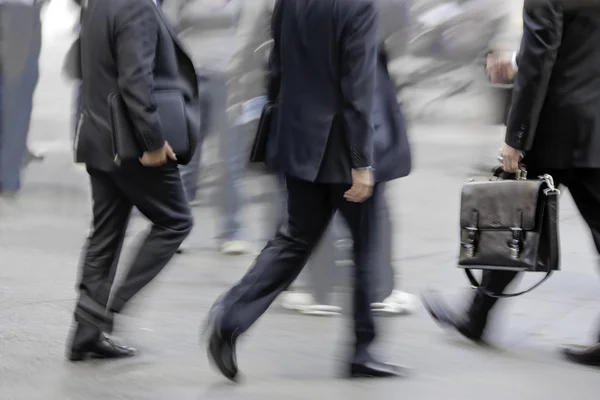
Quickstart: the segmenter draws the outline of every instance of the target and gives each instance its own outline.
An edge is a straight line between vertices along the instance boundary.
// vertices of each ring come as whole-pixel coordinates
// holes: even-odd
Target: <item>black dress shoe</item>
[[[83,361],[93,359],[114,359],[132,357],[138,353],[135,349],[117,344],[109,338],[103,336],[98,340],[77,348],[73,348],[68,356],[69,360],[74,362],[79,361]]]
[[[238,370],[236,354],[236,338],[231,335],[225,336],[220,330],[220,321],[222,318],[222,306],[218,300],[210,311],[207,323],[207,332],[209,333],[207,351],[209,359],[226,378],[232,381],[236,382],[238,377]]]
[[[593,346],[580,346],[572,345],[563,347],[562,352],[565,357],[571,361],[579,364],[591,366],[595,366],[600,367],[600,342]]]
[[[408,369],[400,366],[383,363],[372,359],[366,362],[353,362],[350,366],[350,378],[374,378],[397,377],[403,377],[408,375]]]
[[[478,328],[467,318],[461,318],[454,313],[436,294],[431,293],[421,295],[422,301],[427,311],[436,322],[443,326],[452,328],[459,332],[463,336],[470,340],[479,344],[485,344],[482,338],[483,334],[483,328]]]

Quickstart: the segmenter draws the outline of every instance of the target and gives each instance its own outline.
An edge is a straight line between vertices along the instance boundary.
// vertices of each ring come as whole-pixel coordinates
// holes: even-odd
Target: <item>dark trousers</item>
[[[306,263],[328,226],[335,212],[339,210],[351,230],[354,243],[354,256],[355,260],[353,306],[357,352],[365,351],[375,337],[375,328],[370,305],[372,301],[371,267],[369,263],[372,258],[373,244],[373,234],[376,223],[376,200],[381,193],[380,187],[376,185],[373,196],[362,204],[347,202],[342,195],[350,185],[320,184],[287,177],[286,184],[288,193],[286,219],[274,238],[269,241],[245,276],[221,299],[224,310],[221,327],[224,334],[236,336],[246,331],[261,316],[280,293],[289,287],[303,269]]]
[[[83,322],[82,316],[109,308],[114,312],[121,312],[129,300],[158,275],[175,253],[192,228],[192,218],[177,166],[173,162],[159,168],[147,168],[138,163],[131,163],[114,172],[105,172],[89,168],[93,205],[93,227],[83,256],[79,286],[80,296],[75,315],[78,322]],[[113,282],[131,211],[134,206],[152,222],[152,226],[131,265],[121,286],[113,290]],[[86,336],[99,334],[99,329],[85,329],[81,327],[81,334]],[[109,306],[109,298],[112,294],[112,300]],[[83,339],[76,337],[80,344]]]
[[[574,170],[538,171],[528,170],[528,176],[535,177],[547,173],[552,175],[556,185],[566,186],[569,190],[579,211],[589,227],[596,247],[600,254],[600,169],[572,169]],[[498,300],[477,292],[469,310],[469,318],[476,328],[484,330],[489,313]],[[519,274],[515,272],[493,271],[484,271],[482,277],[482,286],[490,291],[498,293],[502,292]]]
[[[307,269],[299,276],[304,282],[296,282],[300,285],[309,283],[317,304],[330,304],[329,296],[336,286],[344,282],[348,272],[347,267],[337,267],[335,262],[341,258],[346,259],[346,249],[340,246],[339,242],[351,238],[351,232],[340,216],[336,215],[332,223],[326,231],[308,264]],[[376,250],[371,253],[373,258],[370,262],[372,275],[374,302],[381,302],[390,295],[395,288],[395,273],[392,263],[392,224],[388,205],[384,193],[384,183],[380,183],[380,195],[374,199],[377,219],[377,230],[375,234],[374,243]],[[309,274],[304,278],[303,274]]]

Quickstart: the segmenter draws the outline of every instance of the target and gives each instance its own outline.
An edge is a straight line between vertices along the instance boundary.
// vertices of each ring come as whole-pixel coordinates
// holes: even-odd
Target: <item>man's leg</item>
[[[288,288],[300,273],[329,223],[334,209],[327,186],[287,177],[288,198],[286,218],[275,237],[269,242],[256,259],[253,265],[239,282],[213,305],[209,317],[209,326],[211,330],[208,343],[209,355],[224,376],[232,380],[237,378],[236,343],[237,337],[251,327],[254,322],[261,316],[280,293]]]
[[[219,78],[215,87],[213,97],[214,102],[213,114],[219,137],[219,154],[223,171],[220,186],[219,204],[221,209],[221,251],[226,254],[236,255],[245,253],[249,251],[249,245],[246,239],[242,224],[242,210],[244,202],[242,188],[245,166],[249,124],[241,125],[234,124],[227,115],[226,84]]]
[[[354,352],[351,359],[349,374],[352,377],[389,377],[402,375],[406,372],[398,366],[378,362],[371,356],[369,348],[376,336],[375,326],[371,307],[374,297],[374,291],[372,275],[375,267],[372,263],[375,259],[374,254],[377,250],[377,231],[378,227],[377,210],[377,203],[383,192],[383,185],[376,184],[371,197],[363,203],[352,203],[345,200],[342,194],[349,188],[344,185],[338,185],[333,191],[340,211],[347,223],[352,234],[354,255],[354,281],[353,304],[354,328],[355,335]]]
[[[328,225],[334,211],[326,186],[287,177],[288,198],[286,219],[274,238],[269,242],[256,259],[253,266],[235,286],[222,298],[223,312],[221,320],[222,335],[236,336],[246,331],[266,310],[276,297],[294,281],[305,265],[312,252]]]
[[[127,273],[125,280],[114,295],[110,308],[114,312],[121,312],[130,299],[158,275],[171,259],[192,228],[193,222],[190,208],[188,204],[178,168],[176,164],[170,163],[158,168],[149,168],[136,163],[124,166],[114,174],[114,178],[119,188],[136,208],[152,222],[152,226]]]
[[[373,310],[379,313],[397,315],[411,313],[415,309],[417,301],[415,296],[399,290],[398,281],[396,277],[397,270],[394,267],[392,259],[394,234],[393,236],[393,227],[388,204],[385,194],[385,188],[382,188],[381,193],[377,200],[377,219],[378,223],[376,244],[377,250],[374,255],[375,259],[371,262],[374,266],[375,270],[374,278],[375,282],[375,301],[372,305]]]
[[[200,174],[203,150],[204,139],[210,134],[213,129],[212,124],[212,107],[210,95],[211,86],[210,82],[210,78],[204,75],[198,75],[201,110],[201,127],[200,140],[198,144],[193,157],[188,164],[179,168],[188,201],[192,204],[196,199]]]
[[[590,229],[597,250],[600,255],[600,215],[598,211],[600,208],[600,169],[582,169],[575,170],[566,183],[577,207]],[[597,343],[589,347],[583,346],[566,346],[563,350],[566,357],[572,361],[582,364],[589,365],[600,366],[600,329],[597,334]]]
[[[13,18],[18,21],[22,20],[27,24],[34,24],[28,28],[33,30],[28,42],[21,45],[29,49],[24,68],[16,73],[3,77],[2,106],[2,115],[0,119],[2,135],[0,137],[0,190],[9,193],[16,193],[21,187],[20,171],[22,166],[22,162],[27,149],[27,140],[33,104],[33,97],[38,80],[39,74],[38,62],[41,48],[41,27],[39,19],[39,11],[37,7],[26,7],[14,6]],[[19,35],[9,35],[3,40],[20,40]],[[11,55],[0,55],[0,57],[8,57]]]
[[[87,241],[80,268],[79,289],[80,294],[75,313],[75,329],[70,342],[69,357],[72,361],[80,360],[86,357],[85,353],[98,353],[98,344],[102,339],[102,330],[111,330],[104,325],[104,318],[120,255],[132,206],[128,199],[121,192],[112,180],[109,174],[89,168],[93,205],[93,214],[92,229]],[[121,356],[119,352],[111,352],[107,350],[106,356]]]
[[[196,150],[188,165],[181,166],[180,170],[182,182],[183,183],[187,199],[190,204],[195,201],[197,193],[198,187],[198,182],[200,174],[200,165],[201,163],[202,149],[200,145]]]
[[[362,357],[368,355],[368,348],[375,338],[375,327],[371,307],[374,297],[374,288],[373,271],[375,267],[372,263],[376,249],[376,232],[377,222],[376,203],[383,187],[380,185],[376,185],[370,198],[363,203],[353,203],[346,201],[343,197],[343,190],[338,189],[338,207],[348,226],[352,235],[354,259],[354,277],[353,310],[355,328],[356,352],[355,357]]]

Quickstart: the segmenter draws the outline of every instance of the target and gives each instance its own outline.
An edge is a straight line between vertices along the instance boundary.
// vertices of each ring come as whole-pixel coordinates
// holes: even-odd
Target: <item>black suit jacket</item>
[[[562,9],[562,5],[546,1],[526,4],[523,15],[524,28],[521,45],[517,59],[519,70],[515,77],[512,105],[507,124],[506,143],[513,147],[527,152],[524,161],[527,166],[546,169],[600,168],[600,45],[600,8],[591,7]]]
[[[269,165],[299,179],[331,183],[351,183],[351,168],[374,166],[374,132],[371,114],[375,90],[377,57],[377,12],[371,0],[316,0],[286,1],[276,2],[272,20],[272,29],[274,44],[271,58],[269,98],[277,99],[278,111],[269,146]]]
[[[124,99],[145,151],[157,150],[164,145],[163,129],[169,128],[161,125],[153,95],[156,90],[181,90],[187,105],[188,126],[195,138],[199,137],[200,111],[198,99],[198,88],[194,66],[179,44],[175,34],[163,18],[162,13],[152,0],[88,0],[82,9],[81,30],[82,111],[75,141],[76,160],[96,169],[111,170],[117,168],[114,164],[107,98],[112,92],[120,92]],[[192,155],[177,155],[184,160]]]

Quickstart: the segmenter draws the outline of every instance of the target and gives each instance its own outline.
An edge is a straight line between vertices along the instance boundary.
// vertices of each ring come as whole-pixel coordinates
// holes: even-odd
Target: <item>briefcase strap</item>
[[[551,270],[547,272],[543,279],[528,289],[520,292],[514,293],[494,293],[482,287],[480,283],[476,279],[473,275],[470,269],[465,269],[465,272],[472,286],[482,293],[489,297],[496,298],[507,298],[516,297],[530,292],[535,289],[541,285],[550,278],[554,271]]]
[[[544,277],[537,283],[528,289],[517,293],[494,293],[482,287],[480,283],[476,279],[470,269],[465,269],[465,273],[470,282],[472,287],[489,297],[496,298],[510,298],[519,296],[530,292],[540,286],[550,278],[554,271],[551,264],[558,262],[559,255],[557,229],[550,229],[548,239],[550,243],[549,250],[549,259],[548,268]],[[556,208],[558,205],[558,201],[557,201],[560,191],[554,187],[553,183],[544,192],[547,197],[547,206]]]

